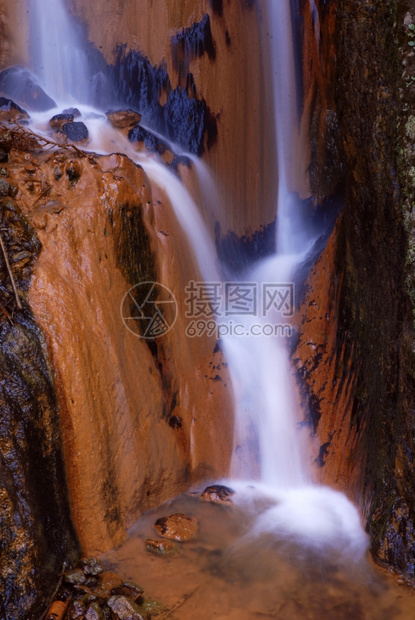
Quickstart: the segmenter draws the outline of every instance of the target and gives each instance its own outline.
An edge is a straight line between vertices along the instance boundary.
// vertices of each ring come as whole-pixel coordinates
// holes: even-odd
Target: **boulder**
[[[12,99],[26,108],[33,111],[46,111],[56,107],[56,103],[48,96],[38,83],[35,76],[29,69],[19,66],[15,66],[4,70],[0,73],[0,93]]]
[[[115,128],[123,129],[137,125],[141,119],[141,115],[131,109],[125,110],[109,110],[106,114],[107,118]]]
[[[73,142],[84,142],[88,139],[89,135],[88,130],[86,126],[83,122],[72,122],[68,123],[64,123],[62,126],[62,130],[66,137]]]
[[[185,542],[195,537],[198,531],[198,521],[194,518],[181,513],[177,513],[172,515],[160,518],[155,522],[154,526],[158,533],[165,538],[181,542]]]

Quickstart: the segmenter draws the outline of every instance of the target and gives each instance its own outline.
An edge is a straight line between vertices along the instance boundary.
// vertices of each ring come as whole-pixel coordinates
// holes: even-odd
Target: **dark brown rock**
[[[225,503],[229,504],[233,502],[231,498],[235,491],[227,486],[221,485],[211,485],[206,488],[203,492],[200,497],[204,501],[223,504]]]

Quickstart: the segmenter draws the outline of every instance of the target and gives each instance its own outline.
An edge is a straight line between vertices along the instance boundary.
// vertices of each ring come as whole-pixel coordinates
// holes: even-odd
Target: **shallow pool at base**
[[[159,600],[169,606],[171,613],[167,617],[178,620],[191,620],[270,618],[285,620],[344,620],[406,620],[415,617],[415,592],[375,566],[367,555],[357,562],[350,561],[338,551],[323,552],[291,542],[286,537],[264,532],[256,536],[248,535],[255,523],[256,518],[251,510],[236,504],[222,505],[200,501],[199,495],[185,494],[144,515],[131,530],[128,540],[118,549],[101,558],[107,569],[117,571],[124,577],[138,582],[145,589],[145,596]],[[180,512],[197,518],[199,522],[199,533],[193,540],[185,543],[175,543],[176,551],[165,556],[154,555],[146,550],[146,539],[160,537],[154,527],[157,518]],[[266,498],[257,500],[256,508],[260,514],[270,508]]]

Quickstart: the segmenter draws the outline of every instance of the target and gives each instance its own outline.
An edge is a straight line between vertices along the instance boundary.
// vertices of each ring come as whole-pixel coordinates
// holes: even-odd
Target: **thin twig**
[[[56,597],[62,584],[64,574],[66,570],[66,564],[64,561],[57,585],[50,599],[49,600],[45,613],[43,615],[40,620],[45,620],[46,617],[50,608]]]
[[[6,266],[11,282],[16,301],[17,308],[21,311],[23,308],[17,289],[13,274],[10,265],[7,253],[1,234],[0,235],[0,244],[5,261]]]
[[[85,151],[76,146],[73,142],[65,144],[44,137],[30,129],[22,126],[18,121],[14,120],[10,122],[11,127],[0,121],[0,128],[1,128],[7,131],[13,131],[21,138],[29,141],[33,140],[38,148],[53,147],[64,150],[74,150],[79,156],[88,158],[89,159],[94,159],[94,154]],[[36,147],[33,144],[31,148]]]

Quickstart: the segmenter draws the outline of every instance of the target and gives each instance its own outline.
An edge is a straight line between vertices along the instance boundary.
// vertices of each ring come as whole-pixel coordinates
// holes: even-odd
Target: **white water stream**
[[[295,163],[295,151],[292,147],[292,132],[295,126],[295,97],[290,5],[289,0],[268,0],[275,102],[278,163],[278,189],[277,254],[256,265],[237,285],[255,290],[257,307],[253,314],[238,317],[243,335],[234,336],[223,334],[231,324],[231,316],[221,319],[226,358],[229,364],[236,404],[236,430],[231,485],[238,491],[235,501],[250,510],[255,510],[259,495],[267,500],[269,507],[261,512],[251,533],[255,536],[264,533],[294,538],[303,544],[320,549],[330,548],[346,554],[350,558],[358,559],[366,552],[367,542],[357,511],[344,495],[329,489],[313,485],[305,462],[303,441],[298,426],[298,405],[284,336],[269,334],[276,325],[287,325],[293,308],[292,285],[294,270],[305,258],[313,242],[302,223],[291,216],[288,171]],[[32,26],[35,33],[33,69],[47,92],[61,104],[79,101],[79,89],[92,81],[78,30],[68,15],[63,0],[29,0]],[[143,167],[153,183],[160,186],[167,193],[188,241],[192,245],[201,274],[206,282],[218,282],[217,260],[213,242],[198,208],[181,182],[156,160],[136,151],[105,119],[87,119],[91,110],[80,105],[92,139],[87,147],[97,152],[123,151]],[[201,190],[209,193],[209,175],[205,172],[200,181]],[[203,200],[208,205],[217,194],[212,190]],[[279,303],[278,290],[288,296],[285,304]],[[45,121],[48,114],[33,116],[40,123]],[[218,208],[218,199],[214,198],[214,209]]]

